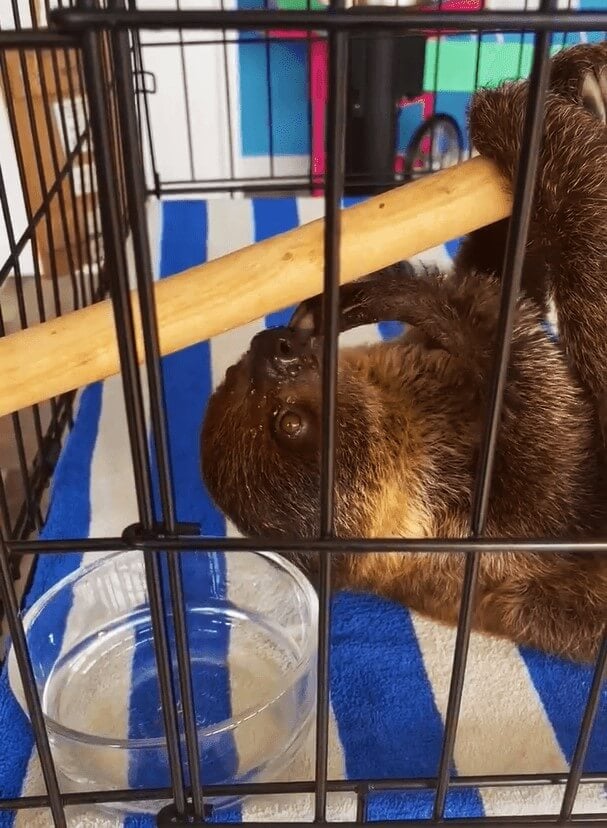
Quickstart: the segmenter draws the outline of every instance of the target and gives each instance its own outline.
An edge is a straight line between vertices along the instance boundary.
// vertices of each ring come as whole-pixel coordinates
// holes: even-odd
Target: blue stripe
[[[452,260],[456,257],[457,252],[462,240],[461,238],[458,238],[445,243],[445,247],[449,256],[450,256]]]
[[[341,594],[334,597],[331,686],[333,704],[350,778],[435,775],[443,730],[408,610],[375,597]],[[180,520],[199,521],[205,534],[224,534],[226,526],[202,486],[198,466],[198,431],[211,387],[210,349],[207,341],[163,360],[171,455],[174,468],[177,515]],[[98,429],[102,385],[94,385],[84,391],[77,421],[60,459],[54,479],[50,513],[43,537],[88,536],[90,519],[90,463]],[[523,648],[521,653],[565,755],[570,761],[591,678],[591,671]],[[169,202],[164,205],[161,277],[206,260],[207,208],[200,202]],[[0,762],[0,796],[18,795],[33,743],[27,721],[8,692],[5,674],[0,678],[0,727],[5,735]],[[199,722],[207,723],[230,716],[229,677],[225,668],[208,669],[193,663]],[[428,818],[432,804],[432,794],[416,792],[396,795],[374,794],[369,801],[370,819]],[[186,600],[204,590],[225,588],[225,571],[222,555],[187,554],[183,560]],[[284,231],[298,223],[293,199],[255,204],[256,239]],[[81,561],[79,555],[41,557],[27,601],[28,605]],[[607,765],[607,693],[606,687],[585,770],[602,771]],[[236,748],[231,742],[213,746],[215,753],[205,751],[203,762],[205,777],[213,781],[236,769]],[[447,813],[449,817],[484,815],[477,789],[453,791],[448,798]],[[131,714],[136,707],[149,713],[148,721],[158,722],[158,693],[139,685],[131,698]],[[130,767],[129,784],[156,784],[150,776],[155,771],[166,785],[166,768],[160,763]],[[229,643],[227,635],[221,634],[214,650],[218,663],[224,665]],[[126,826],[153,826],[154,820],[129,817]],[[216,815],[218,820],[241,820],[240,809]],[[62,634],[70,604],[68,599],[57,622]],[[13,817],[0,813],[0,827],[13,825]],[[154,457],[155,499],[158,504],[156,462]],[[133,678],[142,678],[137,663],[133,664]],[[452,257],[458,242],[446,246]],[[346,199],[349,204],[362,199]]]
[[[402,335],[406,326],[398,322],[391,321],[389,322],[382,322],[378,323],[378,328],[382,339],[389,340]]]
[[[92,454],[97,436],[101,407],[102,385],[94,384],[83,391],[77,418],[59,459],[53,480],[50,506],[46,524],[41,533],[41,539],[62,539],[88,536],[90,524],[90,478]],[[0,796],[5,797],[19,796],[34,742],[29,723],[10,691],[5,667],[0,678],[0,731],[2,735],[2,750],[0,754]],[[36,565],[35,574],[24,604],[28,608],[52,586],[79,566],[82,556],[75,554],[41,556]],[[53,661],[62,644],[67,617],[72,604],[72,594],[66,594],[63,601],[57,601],[55,610],[56,630],[56,642],[53,649],[49,645],[46,651],[49,661]],[[14,816],[6,812],[0,812],[0,823],[2,827],[13,825]]]
[[[264,240],[297,227],[299,223],[296,200],[288,198],[265,198],[254,200],[253,204],[254,226],[254,238],[256,242]],[[266,327],[287,325],[295,307],[289,307],[270,314],[266,318]],[[403,333],[403,326],[394,322],[383,322],[379,324],[380,332],[384,339],[390,339]],[[362,197],[344,198],[343,205],[347,207],[352,206],[366,199]]]
[[[253,201],[254,230],[254,238],[255,242],[261,241],[292,229],[299,225],[296,198],[260,198]],[[266,318],[266,327],[280,326],[288,324],[294,308],[290,307],[270,314]]]
[[[348,778],[392,778],[433,776],[437,770],[443,732],[441,718],[435,703],[409,612],[397,604],[372,596],[344,593],[334,597],[332,619],[331,690],[333,706],[344,751]],[[426,818],[431,814],[432,794],[423,792],[408,792],[403,794],[376,794],[369,801],[369,818],[375,820]],[[477,790],[457,790],[451,794],[448,803],[449,816],[483,816],[483,809]]]
[[[560,747],[567,761],[571,762],[584,709],[587,699],[593,671],[591,667],[578,665],[529,648],[520,648],[521,654],[553,728]],[[604,772],[607,768],[607,685],[604,685],[599,708],[584,768],[588,772]],[[604,804],[607,811],[607,796]]]
[[[521,652],[531,678],[541,699],[558,741],[567,761],[571,761],[584,708],[592,676],[592,670],[557,659],[528,648],[522,648]],[[600,709],[594,729],[587,757],[585,768],[586,772],[603,772],[607,766],[607,739],[604,735],[607,731],[607,687],[604,688]],[[446,244],[447,251],[453,259],[461,241],[457,239]],[[552,339],[556,339],[554,331],[547,321],[544,326],[547,333]]]
[[[210,344],[205,341],[163,359],[162,367],[166,398],[170,454],[173,472],[176,515],[179,521],[200,523],[203,534],[225,536],[225,520],[213,504],[201,480],[198,442],[200,426],[212,387]],[[191,652],[199,654],[203,648],[200,636],[204,636],[204,650],[212,655],[213,666],[194,657],[191,662],[197,721],[200,726],[213,724],[231,717],[229,672],[227,666],[229,635],[227,628],[215,628],[212,639],[191,623],[188,632]],[[168,202],[163,205],[163,233],[161,247],[160,276],[165,277],[207,260],[207,217],[206,202]],[[142,730],[163,733],[157,679],[140,680],[153,657],[150,646],[139,646],[134,655],[130,731],[134,737]],[[225,562],[222,554],[191,553],[181,555],[185,602],[200,601],[202,595],[225,594]],[[235,744],[230,733],[204,746],[201,759],[203,779],[210,783],[224,781],[237,771],[238,759]],[[148,755],[140,761],[134,758],[129,767],[129,785],[136,787],[168,784],[168,769],[165,755],[159,755],[153,763]],[[160,514],[157,458],[152,452],[155,506]],[[154,818],[130,817],[125,823],[128,827],[155,825]],[[168,607],[168,574],[163,561],[163,590]],[[174,628],[168,617],[171,652],[175,653]],[[238,819],[239,810],[217,817]],[[176,697],[180,698],[175,680]],[[176,679],[176,663],[174,659],[174,675]]]

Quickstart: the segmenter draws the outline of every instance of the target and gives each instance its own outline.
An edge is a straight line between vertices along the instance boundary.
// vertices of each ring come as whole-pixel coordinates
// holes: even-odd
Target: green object
[[[275,5],[280,10],[303,11],[310,9],[313,10],[323,10],[327,8],[326,4],[321,3],[316,0],[310,0],[309,7],[307,0],[276,0]]]
[[[480,58],[478,68],[478,81],[476,76],[478,41],[463,41],[444,38],[439,43],[435,37],[427,40],[424,73],[424,88],[426,92],[439,91],[464,92],[472,93],[478,87],[494,87],[505,81],[527,77],[531,68],[533,49],[533,44],[503,43],[492,41],[482,41],[480,45]],[[551,48],[552,55],[563,47],[556,45]]]

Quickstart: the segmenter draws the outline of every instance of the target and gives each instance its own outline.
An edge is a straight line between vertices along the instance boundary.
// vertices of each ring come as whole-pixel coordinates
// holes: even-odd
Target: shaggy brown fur
[[[493,537],[567,538],[597,536],[605,526],[605,493],[599,419],[607,386],[607,292],[604,279],[607,262],[607,44],[577,46],[554,58],[534,211],[524,272],[524,293],[518,301],[486,534]],[[508,222],[503,222],[473,234],[463,244],[452,276],[414,274],[409,267],[394,267],[341,289],[341,330],[380,320],[399,320],[413,326],[401,339],[368,347],[342,348],[339,361],[336,464],[336,531],[339,537],[461,538],[468,534],[472,491],[487,400],[499,301],[499,276]],[[210,401],[202,433],[202,472],[213,498],[245,535],[313,537],[319,529],[320,363],[320,296],[301,305],[288,328],[260,333]],[[545,555],[514,553],[482,556],[473,627],[579,660],[593,658],[607,617],[607,559],[592,555],[557,554]],[[336,556],[333,568],[335,588],[374,591],[448,624],[457,621],[463,569],[462,554],[365,554]],[[469,121],[474,145],[512,180],[519,151],[528,85],[521,83],[475,94]],[[550,294],[557,305],[561,345],[554,344],[540,325]],[[311,558],[299,562],[312,571]]]

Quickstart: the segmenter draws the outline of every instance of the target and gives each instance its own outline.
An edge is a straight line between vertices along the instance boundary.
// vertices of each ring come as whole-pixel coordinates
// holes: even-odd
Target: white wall
[[[0,95],[0,156],[2,173],[6,190],[14,232],[17,240],[27,226],[25,207],[20,182],[15,149],[11,134],[9,120],[4,97]],[[10,0],[0,0],[0,25],[2,29],[14,28],[14,23]],[[7,229],[3,218],[0,214],[0,266],[4,264],[10,253]],[[32,249],[28,246],[20,258],[21,271],[28,276],[33,270]],[[19,0],[19,6],[23,25],[31,25],[31,20],[27,0]]]

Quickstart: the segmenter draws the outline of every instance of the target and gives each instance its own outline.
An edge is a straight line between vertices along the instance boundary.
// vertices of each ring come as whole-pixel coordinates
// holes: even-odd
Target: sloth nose
[[[309,335],[284,327],[279,327],[262,331],[255,336],[251,343],[251,354],[254,374],[258,379],[267,378],[277,380],[284,380],[296,377],[304,367],[319,367],[313,352]]]

